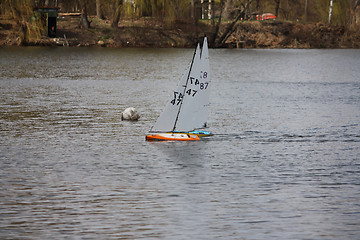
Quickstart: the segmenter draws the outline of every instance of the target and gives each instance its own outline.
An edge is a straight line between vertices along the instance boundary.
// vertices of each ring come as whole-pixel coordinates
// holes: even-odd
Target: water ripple
[[[0,49],[0,116],[0,239],[281,239],[356,239],[360,234],[358,226],[360,210],[359,197],[360,84],[359,79],[359,50],[210,50],[213,75],[209,128],[215,135],[198,142],[146,142],[144,137],[158,117],[171,91],[192,55],[191,49],[112,49],[30,48]],[[137,107],[142,116],[139,122],[120,122],[120,111],[129,106]]]

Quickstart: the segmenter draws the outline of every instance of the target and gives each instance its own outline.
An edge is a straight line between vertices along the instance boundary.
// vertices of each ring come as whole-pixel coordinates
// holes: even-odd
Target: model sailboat
[[[152,129],[152,134],[146,136],[146,140],[164,140],[179,141],[200,140],[199,136],[208,136],[212,135],[210,132],[199,130],[207,126],[208,109],[209,105],[210,83],[210,71],[207,39],[205,36],[201,53],[200,52],[200,45],[198,44],[193,56],[193,59],[186,69],[177,87],[173,92],[164,110],[160,115]]]

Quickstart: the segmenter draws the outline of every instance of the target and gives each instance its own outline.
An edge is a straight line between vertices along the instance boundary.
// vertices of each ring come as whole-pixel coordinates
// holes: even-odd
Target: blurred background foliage
[[[78,13],[82,16],[81,25],[86,28],[90,27],[91,21],[87,20],[88,16],[96,16],[100,19],[110,21],[112,27],[118,27],[121,20],[135,20],[141,18],[145,19],[151,18],[164,23],[168,26],[177,21],[187,22],[190,24],[196,24],[200,21],[208,21],[214,25],[218,22],[231,22],[235,19],[248,20],[254,20],[255,14],[272,13],[277,16],[277,21],[284,21],[306,23],[329,23],[329,10],[330,2],[333,1],[333,7],[331,25],[342,26],[348,27],[360,25],[360,0],[0,0],[0,11],[1,19],[13,19],[22,35],[22,41],[26,41],[31,38],[35,38],[39,36],[44,27],[34,16],[34,8],[39,6],[46,7],[58,7],[62,13]]]

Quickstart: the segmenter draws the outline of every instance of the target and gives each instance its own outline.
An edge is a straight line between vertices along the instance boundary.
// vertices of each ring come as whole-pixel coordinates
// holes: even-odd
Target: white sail
[[[153,132],[166,132],[173,131],[174,127],[179,111],[183,97],[184,91],[186,87],[188,76],[189,78],[189,72],[197,55],[200,56],[200,47],[199,43],[196,49],[192,60],[187,67],[180,80],[176,89],[172,92],[164,110],[160,115],[152,129]]]
[[[202,127],[206,127],[209,113],[210,97],[211,76],[210,68],[209,53],[207,40],[206,36],[204,39],[202,52],[201,56],[202,68],[200,74],[200,78],[204,81],[202,82],[206,82],[206,89],[203,89],[203,97],[200,102],[201,103],[199,104],[203,106],[202,110],[204,110],[200,113],[199,120],[203,125]]]
[[[205,36],[203,44],[202,51],[200,57],[200,45],[198,44],[194,54],[192,62],[190,63],[182,77],[177,88],[173,92],[164,110],[160,115],[152,130],[154,132],[174,132],[172,131],[186,132],[205,127],[207,122],[210,90],[210,72],[207,40]]]
[[[195,58],[193,64],[190,74],[187,87],[185,91],[184,97],[180,111],[178,119],[175,126],[175,131],[190,131],[201,128],[205,127],[207,123],[209,105],[210,85],[210,71],[207,38],[205,37],[204,39],[201,57]]]

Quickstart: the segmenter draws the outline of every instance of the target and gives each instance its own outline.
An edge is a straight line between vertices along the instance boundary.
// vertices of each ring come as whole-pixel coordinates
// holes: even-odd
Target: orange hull
[[[198,136],[190,134],[185,134],[175,133],[177,134],[169,133],[165,133],[161,134],[157,134],[147,135],[146,138],[147,141],[193,141],[200,140],[200,138]]]

